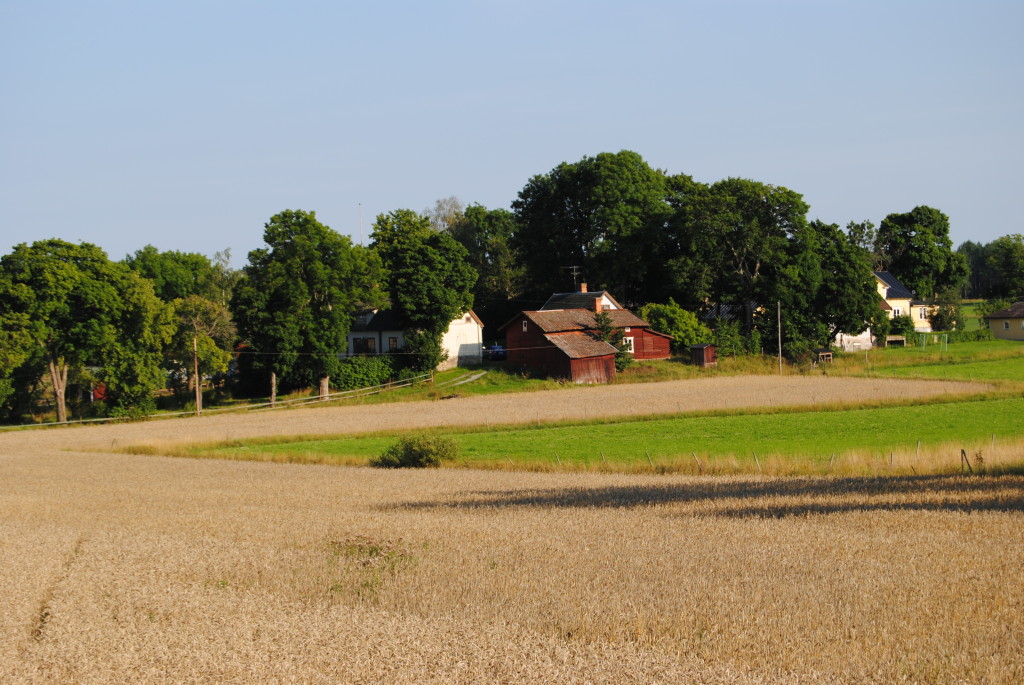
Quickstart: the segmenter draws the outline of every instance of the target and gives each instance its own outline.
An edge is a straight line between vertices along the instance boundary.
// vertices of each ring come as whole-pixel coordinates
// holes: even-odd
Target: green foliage
[[[518,297],[524,287],[525,271],[521,256],[510,241],[519,227],[515,215],[504,209],[489,210],[479,205],[470,205],[465,212],[454,220],[448,229],[452,237],[466,249],[468,262],[480,276],[472,290],[478,313],[488,309],[493,303]]]
[[[342,390],[348,390],[383,385],[395,376],[395,363],[393,357],[386,355],[370,355],[349,357],[342,359],[336,374],[332,380],[334,386]]]
[[[144,406],[154,389],[162,387],[161,352],[171,333],[167,308],[154,295],[151,282],[119,263],[111,262],[100,248],[86,243],[77,245],[54,239],[16,246],[13,252],[0,259],[0,286],[6,291],[0,294],[0,321],[20,317],[19,329],[41,353],[41,365],[35,366],[37,374],[45,368],[55,397],[58,420],[67,420],[65,393],[70,372],[89,366],[100,367],[100,379],[107,385],[109,402],[116,407]],[[38,375],[21,379],[27,385],[37,383]]]
[[[653,329],[671,336],[672,340],[671,345],[674,352],[686,351],[691,345],[711,342],[713,335],[712,330],[702,323],[694,313],[683,309],[670,297],[667,304],[648,303],[639,310],[640,318],[650,323]]]
[[[890,318],[890,327],[888,335],[899,335],[906,336],[910,345],[912,337],[916,332],[915,325],[913,319],[908,315],[901,315]]]
[[[629,351],[629,347],[622,330],[613,326],[610,315],[606,312],[602,311],[595,314],[596,334],[599,339],[612,345],[616,350],[614,361],[616,370],[621,372],[630,366],[633,361],[633,356]]]
[[[974,342],[988,341],[993,340],[992,332],[988,327],[971,330],[958,330],[948,333],[947,343]]]
[[[654,258],[659,233],[671,211],[665,200],[668,188],[665,174],[653,169],[635,152],[623,150],[617,153],[603,153],[572,163],[562,163],[547,173],[531,177],[512,205],[519,223],[511,244],[524,257],[528,291],[545,297],[552,292],[566,292],[571,282],[564,266],[581,266],[584,277],[593,285],[613,289],[620,298],[643,301],[656,299],[659,294],[650,292],[651,286],[657,283],[661,267]]]
[[[473,305],[472,290],[478,276],[469,263],[467,250],[448,234],[433,231],[429,219],[409,210],[397,210],[385,215],[379,215],[374,225],[372,249],[378,254],[387,272],[388,293],[392,309],[405,325],[404,337],[407,351],[415,355],[412,359],[414,366],[423,371],[431,370],[446,357],[440,343],[452,320],[467,312]]]
[[[315,212],[287,209],[271,218],[265,226],[264,239],[267,247],[252,251],[231,301],[231,309],[241,335],[251,346],[253,368],[275,373],[293,387],[307,386],[337,373],[353,316],[360,308],[380,305],[383,299],[380,284],[383,275],[379,258],[372,250],[352,245],[351,240],[317,221]]]
[[[899,275],[900,280],[922,299],[933,299],[938,292],[951,288],[959,289],[967,283],[967,261],[965,256],[952,251],[948,217],[940,211],[926,206],[920,206],[905,214],[894,213],[887,216],[880,225],[877,238],[879,249],[884,256],[888,270]]]
[[[1013,234],[998,238],[987,246],[987,265],[991,268],[996,284],[993,289],[996,294],[1008,297],[1012,299],[1024,299],[1024,237],[1020,234]]]
[[[961,313],[961,303],[958,290],[947,290],[939,297],[938,306],[928,316],[929,323],[933,331],[957,331],[963,327],[963,321]]]
[[[979,304],[976,311],[983,318],[986,328],[988,325],[988,317],[993,313],[1010,307],[1015,302],[1011,299],[1003,298],[995,298]]]
[[[370,460],[370,465],[379,468],[412,468],[439,467],[444,460],[453,460],[459,456],[459,443],[451,437],[431,434],[417,436],[403,437],[396,443],[388,448],[376,458]]]

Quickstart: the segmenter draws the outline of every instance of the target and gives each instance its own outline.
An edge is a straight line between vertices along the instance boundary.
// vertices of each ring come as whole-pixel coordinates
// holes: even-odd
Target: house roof
[[[351,328],[349,332],[369,332],[402,331],[405,327],[399,317],[391,310],[378,310],[371,315],[368,321],[362,322],[358,318]],[[463,321],[468,313],[475,322],[482,327],[483,323],[473,311],[469,310],[468,312],[459,316],[454,321]]]
[[[592,333],[577,331],[544,335],[545,338],[572,359],[577,359],[613,355],[617,352],[616,348],[610,344],[599,339]]]
[[[592,330],[596,328],[595,311],[587,309],[569,309],[565,310],[533,311],[525,311],[520,314],[533,322],[545,333]],[[604,311],[610,318],[612,325],[617,328],[628,327],[649,327],[649,324],[627,310],[620,309]],[[518,315],[501,327],[503,329],[520,316]]]
[[[887,289],[887,293],[885,299],[914,299],[914,293],[904,285],[892,274],[886,271],[874,271],[875,277],[885,285]]]
[[[988,316],[989,319],[1020,318],[1024,318],[1024,301],[1014,303],[1013,305],[1005,309],[993,313]]]
[[[559,293],[553,294],[545,303],[540,310],[571,309],[593,309],[595,300],[599,298],[605,297],[611,301],[618,309],[624,309],[608,291],[594,291],[592,292],[581,292]]]

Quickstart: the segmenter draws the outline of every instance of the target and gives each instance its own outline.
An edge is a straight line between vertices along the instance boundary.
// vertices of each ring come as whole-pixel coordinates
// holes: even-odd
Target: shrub
[[[712,331],[698,319],[694,313],[685,310],[670,298],[668,304],[647,303],[639,311],[640,318],[650,323],[653,329],[666,334],[672,337],[671,345],[674,352],[687,351],[691,345],[712,342]]]
[[[440,466],[442,460],[453,460],[458,456],[459,448],[457,441],[452,438],[435,435],[422,435],[401,438],[398,442],[390,446],[378,457],[370,461],[371,466],[379,468],[415,468],[436,467]]]
[[[392,357],[385,355],[374,355],[372,356],[357,356],[344,358],[340,362],[338,371],[332,378],[332,385],[342,390],[346,390],[383,385],[395,375],[395,365]]]
[[[916,333],[913,320],[910,316],[904,315],[893,317],[891,320],[889,333],[893,335],[902,335],[909,338]]]

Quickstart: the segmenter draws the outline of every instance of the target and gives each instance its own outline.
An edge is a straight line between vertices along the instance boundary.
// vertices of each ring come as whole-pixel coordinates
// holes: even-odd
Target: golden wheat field
[[[1020,682],[1024,676],[1024,477],[792,478],[438,470],[402,471],[134,456],[111,451],[136,442],[167,444],[238,437],[558,419],[576,412],[648,413],[763,404],[804,404],[979,390],[963,384],[791,377],[677,382],[430,402],[317,409],[0,434],[0,682],[139,682],[508,683]]]

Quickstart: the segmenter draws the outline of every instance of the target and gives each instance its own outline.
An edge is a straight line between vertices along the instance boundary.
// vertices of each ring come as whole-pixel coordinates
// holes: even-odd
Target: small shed
[[[833,352],[831,348],[816,348],[812,351],[814,364],[823,363],[833,363]]]
[[[717,366],[717,347],[713,344],[697,344],[690,347],[692,362],[699,367]]]

